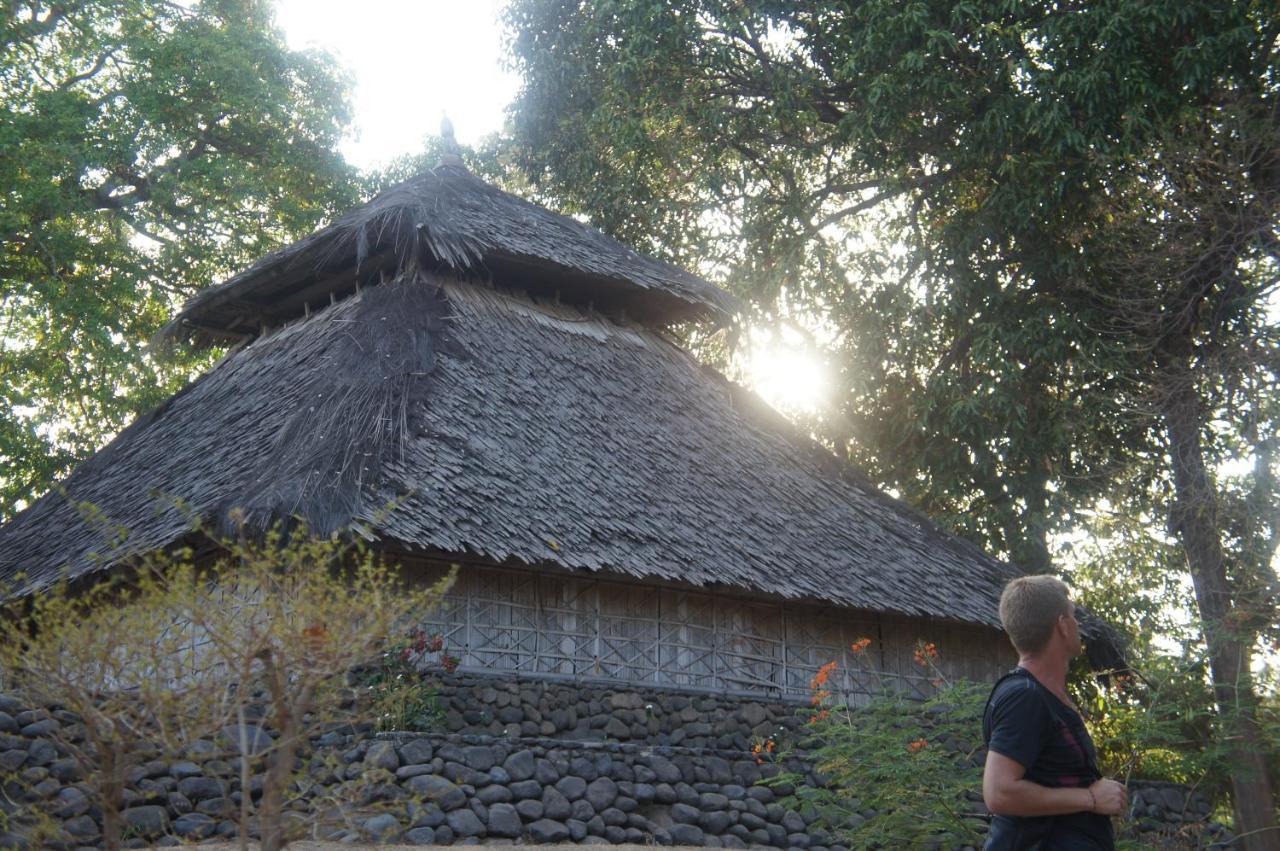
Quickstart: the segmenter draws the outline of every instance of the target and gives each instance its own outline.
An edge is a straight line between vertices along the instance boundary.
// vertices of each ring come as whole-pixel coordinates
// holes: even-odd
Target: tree
[[[1258,622],[1275,622],[1274,576],[1267,548],[1237,546],[1212,474],[1215,451],[1242,440],[1272,458],[1276,344],[1273,311],[1280,207],[1276,48],[1280,10],[1274,2],[943,3],[872,0],[853,4],[618,0],[591,4],[521,0],[511,8],[512,44],[524,85],[513,112],[514,146],[528,175],[614,233],[714,272],[777,312],[801,311],[835,331],[847,378],[845,416],[827,423],[827,434],[889,486],[976,540],[1034,570],[1050,569],[1049,534],[1064,529],[1122,479],[1171,520],[1193,579],[1218,702],[1235,749],[1237,826],[1259,844],[1272,841],[1273,805],[1261,752],[1249,745],[1254,708],[1248,666]]]
[[[430,584],[387,564],[350,530],[320,539],[297,523],[286,536],[278,527],[256,537],[203,538],[217,546],[212,555],[197,556],[191,549],[153,553],[87,586],[67,583],[20,598],[6,588],[6,609],[0,609],[0,672],[7,686],[33,707],[55,706],[73,711],[81,723],[52,729],[97,793],[103,816],[103,839],[107,849],[121,848],[123,803],[130,769],[158,756],[176,757],[195,741],[231,738],[241,766],[241,841],[247,848],[252,797],[250,780],[256,766],[264,766],[262,794],[255,813],[264,851],[277,851],[290,841],[284,808],[299,754],[325,725],[346,720],[347,674],[370,663],[412,623],[438,605],[457,570]],[[262,707],[266,732],[245,723],[249,706]]]
[[[0,217],[0,517],[28,502],[136,414],[166,398],[207,356],[182,351],[172,361],[155,357],[146,343],[173,308],[195,291],[315,225],[320,218],[350,202],[353,176],[334,149],[348,122],[345,79],[327,56],[287,50],[262,0],[76,0],[14,0],[0,20]]]

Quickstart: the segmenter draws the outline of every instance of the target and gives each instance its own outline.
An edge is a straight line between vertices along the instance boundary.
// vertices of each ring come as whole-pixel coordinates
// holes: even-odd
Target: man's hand
[[[1095,782],[1088,788],[1092,794],[1095,804],[1093,812],[1100,814],[1111,816],[1124,814],[1127,807],[1127,789],[1123,784],[1111,779],[1103,778]]]

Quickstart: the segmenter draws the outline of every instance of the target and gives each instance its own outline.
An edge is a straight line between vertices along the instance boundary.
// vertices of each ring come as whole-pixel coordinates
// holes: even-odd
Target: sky
[[[517,77],[502,68],[503,39],[499,16],[503,0],[328,0],[277,0],[277,19],[291,48],[320,47],[334,54],[355,77],[353,97],[357,137],[349,140],[340,148],[350,163],[364,169],[380,166],[397,156],[419,152],[424,138],[438,133],[443,112],[447,112],[460,142],[470,144],[501,128],[505,109],[517,91]]]
[[[355,136],[340,147],[347,160],[361,169],[376,168],[401,155],[419,152],[425,137],[438,134],[442,113],[448,114],[460,143],[473,143],[502,127],[506,108],[517,92],[519,77],[503,68],[505,52],[500,14],[506,0],[465,0],[461,3],[432,0],[300,0],[277,0],[277,18],[291,49],[321,48],[333,53],[354,77]],[[754,334],[738,356],[738,370],[755,391],[780,410],[792,413],[813,411],[825,404],[825,377],[817,360],[794,341],[772,334]]]

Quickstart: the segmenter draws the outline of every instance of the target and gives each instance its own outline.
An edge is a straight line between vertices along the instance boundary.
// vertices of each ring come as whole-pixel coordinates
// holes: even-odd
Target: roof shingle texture
[[[415,276],[363,292],[242,348],[152,414],[141,418],[67,480],[64,495],[51,493],[0,531],[0,581],[25,571],[36,586],[55,578],[62,566],[79,575],[127,554],[167,546],[188,531],[191,514],[220,523],[237,507],[262,520],[299,514],[321,529],[353,521],[401,546],[476,556],[494,562],[620,571],[634,576],[721,586],[871,609],[997,625],[996,600],[1014,571],[881,493],[764,408],[763,404],[648,328],[618,324],[574,307],[542,303],[478,283]],[[127,546],[116,551],[74,505],[92,503],[110,521],[132,530]]]

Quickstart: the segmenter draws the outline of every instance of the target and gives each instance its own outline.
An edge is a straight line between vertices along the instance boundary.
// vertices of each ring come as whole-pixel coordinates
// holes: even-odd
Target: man
[[[994,815],[986,847],[987,851],[1036,848],[1040,851],[1089,851],[1115,848],[1109,816],[1123,813],[1127,805],[1127,791],[1121,783],[1103,777],[1098,769],[1095,748],[1078,711],[1065,690],[1069,663],[1081,650],[1079,627],[1066,585],[1054,577],[1041,575],[1016,578],[1003,591],[999,611],[1003,626],[1019,656],[1018,667],[994,686],[982,723],[988,750],[983,779],[983,794],[987,806]]]

